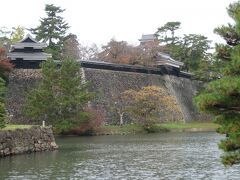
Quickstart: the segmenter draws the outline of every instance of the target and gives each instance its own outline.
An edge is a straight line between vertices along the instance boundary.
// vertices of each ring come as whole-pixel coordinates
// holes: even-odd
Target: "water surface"
[[[217,148],[217,143],[222,137],[217,134],[212,132],[206,133],[170,133],[142,135],[108,136],[84,137],[76,137],[56,138],[57,142],[60,147],[59,151],[51,152],[46,152],[8,157],[0,159],[0,175],[1,179],[7,179],[11,180],[20,179],[62,179],[126,179],[147,179],[151,180],[164,179],[214,179],[219,180],[236,179],[240,180],[240,165],[226,168],[221,164],[220,159],[221,151]]]

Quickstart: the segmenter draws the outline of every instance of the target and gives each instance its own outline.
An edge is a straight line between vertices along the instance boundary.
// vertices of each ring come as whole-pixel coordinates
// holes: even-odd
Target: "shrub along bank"
[[[96,127],[87,133],[82,129],[84,128],[76,128],[64,134],[67,135],[114,135],[135,134],[153,133],[164,132],[192,132],[197,131],[195,132],[215,131],[220,126],[216,124],[211,122],[195,122],[185,123],[179,122],[175,122],[173,123],[165,123],[152,125],[148,130],[143,126],[139,124],[129,124],[120,126],[118,125],[108,125],[97,127]],[[1,130],[7,130],[24,129],[28,129],[32,127],[32,125],[5,125],[7,126]]]
[[[96,131],[91,134],[92,135],[115,135],[134,134],[154,133],[167,132],[198,132],[215,131],[219,126],[216,124],[209,122],[193,122],[189,123],[167,123],[157,124],[153,125],[148,128],[144,127],[143,125],[137,124],[131,124],[119,126],[120,125],[112,125],[102,126],[94,130]],[[82,135],[80,134],[75,131],[75,135]]]

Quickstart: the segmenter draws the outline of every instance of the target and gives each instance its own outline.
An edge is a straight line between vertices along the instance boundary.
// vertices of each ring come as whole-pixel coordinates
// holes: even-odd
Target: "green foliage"
[[[171,44],[172,45],[177,43],[179,39],[180,38],[175,36],[175,31],[179,29],[181,24],[180,22],[167,22],[166,24],[160,27],[156,33],[159,38],[160,42],[168,44]],[[170,32],[170,36],[168,35]]]
[[[22,125],[10,124],[6,124],[6,126],[1,130],[9,130],[24,129],[29,129],[33,126],[31,125]]]
[[[61,55],[63,46],[64,39],[66,32],[69,28],[68,23],[66,23],[63,19],[63,17],[59,16],[59,14],[64,12],[66,10],[64,10],[59,7],[55,6],[52,4],[47,4],[45,8],[45,13],[46,11],[47,17],[45,18],[41,18],[40,23],[40,24],[37,28],[33,28],[29,30],[36,35],[36,39],[40,41],[41,40],[48,43],[48,48],[47,46],[46,52],[48,52],[52,54],[53,59],[61,59]]]
[[[169,129],[166,128],[161,126],[162,125],[157,124],[153,124],[149,126],[144,126],[144,130],[148,133],[156,133],[165,132],[169,132]]]
[[[111,125],[103,126],[98,129],[98,133],[102,135],[107,135],[112,134],[110,135],[127,134],[136,134],[141,133],[139,134],[145,133],[146,133],[146,132],[141,124],[125,124],[121,126],[117,125]]]
[[[4,128],[5,126],[6,113],[5,106],[5,102],[6,86],[6,82],[8,73],[12,70],[13,66],[13,64],[11,64],[7,58],[5,49],[4,48],[0,48],[0,128]]]
[[[190,35],[184,35],[183,40],[183,41],[181,44],[182,50],[185,56],[182,59],[182,63],[183,61],[185,65],[184,69],[188,70],[186,71],[191,71],[193,72],[199,69],[201,63],[205,60],[205,61],[208,59],[209,55],[207,52],[210,48],[210,41],[205,36],[193,34],[188,34]]]
[[[88,135],[93,135],[97,134],[100,127],[103,123],[105,118],[105,116],[104,112],[100,109],[95,107],[96,108],[92,108],[92,107],[90,108],[86,108],[86,111],[89,115],[89,119],[85,122],[82,123],[81,126],[73,127],[75,128],[70,128],[69,131],[68,131],[63,134],[78,135],[85,135],[90,136]]]
[[[25,34],[25,28],[20,26],[15,27],[17,28],[13,28],[13,31],[11,35],[10,39],[12,43],[15,43],[23,39]]]
[[[1,78],[0,79],[0,129],[5,127],[5,121],[6,117],[5,104],[4,105],[5,100],[3,99],[5,99],[6,89],[5,81]]]
[[[7,49],[8,50],[12,44],[17,42],[21,40],[24,36],[25,32],[25,28],[21,26],[16,26],[18,27],[13,27],[10,31],[8,28],[4,27],[0,27],[0,48],[3,47]]]
[[[71,59],[66,59],[62,61],[60,68],[53,60],[48,60],[42,64],[42,79],[37,88],[31,91],[28,96],[26,104],[24,108],[24,113],[28,116],[32,118],[40,124],[42,120],[45,120],[48,124],[52,124],[58,132],[63,132],[75,126],[79,126],[81,123],[86,122],[89,118],[89,113],[85,112],[86,103],[94,96],[86,91],[88,86],[86,83],[82,82],[79,70],[79,66],[77,62]]]
[[[170,123],[166,123],[154,124],[150,127],[147,129],[141,124],[125,124],[121,126],[117,125],[108,125],[99,127],[97,131],[96,130],[97,133],[102,135],[107,134],[111,134],[115,135],[120,134],[136,134],[140,133],[142,134],[148,132],[167,132],[191,131],[192,129],[202,131],[207,131],[217,129],[218,125],[214,123],[206,122],[193,122],[189,123],[177,122],[172,122]]]
[[[196,129],[201,129],[205,130],[212,129],[210,130],[214,129],[213,130],[218,128],[219,126],[217,124],[209,122],[200,122],[197,121],[193,122],[186,123],[182,122],[175,122],[171,123],[173,122],[158,124],[163,128],[165,128],[171,131],[177,130],[181,130]]]
[[[0,27],[0,47],[2,47],[10,43],[10,39],[9,36],[11,32],[12,31],[10,31],[5,27]]]
[[[228,11],[229,15],[237,22],[233,25],[223,26],[214,30],[225,39],[228,45],[217,46],[216,50],[219,51],[218,54],[219,58],[225,61],[224,66],[222,70],[222,78],[218,80],[211,82],[205,90],[204,92],[203,92],[194,99],[199,109],[203,112],[211,114],[215,116],[215,122],[221,125],[221,126],[218,130],[219,133],[226,134],[226,139],[222,140],[219,146],[225,153],[222,158],[222,162],[226,165],[232,165],[236,163],[240,163],[240,53],[239,36],[240,28],[239,30],[240,16],[239,12],[240,8],[240,1],[230,5]]]
[[[209,48],[210,50],[210,45],[211,41],[208,40],[207,37],[201,35],[195,34],[190,34],[186,35],[186,33],[183,37],[179,37],[175,35],[177,30],[180,29],[181,22],[169,22],[164,25],[165,26],[160,27],[156,33],[158,36],[160,43],[162,43],[165,47],[165,51],[169,54],[174,58],[184,63],[182,70],[190,72],[197,72],[199,78],[204,80],[208,76],[202,77],[206,73],[207,75],[209,74],[207,69],[205,68],[206,64],[210,64],[209,60],[211,56],[208,52]]]

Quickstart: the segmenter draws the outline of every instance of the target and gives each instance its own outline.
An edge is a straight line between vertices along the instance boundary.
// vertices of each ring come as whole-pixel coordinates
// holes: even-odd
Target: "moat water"
[[[225,167],[220,163],[221,150],[218,149],[217,144],[223,137],[213,132],[203,133],[169,133],[157,134],[137,135],[115,136],[75,137],[56,138],[57,142],[60,147],[59,151],[20,155],[11,157],[7,157],[0,159],[0,179],[15,180],[54,179],[64,180],[73,179],[88,179],[92,180],[99,179],[103,180],[122,179],[130,179],[128,180],[139,179],[155,180],[164,179],[191,179],[195,180],[199,179],[232,180],[240,180],[240,166]]]

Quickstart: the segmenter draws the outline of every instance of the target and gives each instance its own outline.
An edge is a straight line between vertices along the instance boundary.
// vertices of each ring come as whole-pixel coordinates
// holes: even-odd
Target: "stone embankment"
[[[33,122],[31,119],[24,116],[22,110],[23,112],[23,105],[25,104],[26,98],[27,93],[33,89],[40,80],[41,78],[41,70],[39,69],[14,69],[14,71],[10,73],[9,79],[8,86],[6,101],[6,105],[7,111],[9,115],[9,123],[12,124],[33,124]],[[37,122],[40,123],[42,122]]]
[[[212,117],[200,114],[193,103],[193,98],[203,86],[202,86],[201,82],[194,81],[186,77],[162,73],[158,74],[131,72],[108,69],[82,68],[81,70],[83,80],[90,83],[89,90],[96,94],[95,99],[91,102],[91,106],[97,108],[101,109],[106,116],[104,122],[106,124],[118,124],[120,119],[119,110],[124,104],[120,101],[123,92],[130,89],[137,90],[146,86],[158,86],[164,88],[168,93],[170,95],[174,97],[177,108],[173,108],[170,110],[166,110],[160,114],[158,123],[169,122],[183,122],[181,121],[189,122],[198,120],[205,121],[210,120]],[[38,83],[41,79],[41,69],[16,69],[9,75],[8,91],[6,101],[6,106],[9,117],[8,122],[14,124],[39,124],[42,122],[35,122],[30,118],[24,116],[23,111],[27,93],[37,86]],[[133,122],[135,118],[131,118],[126,112],[123,117],[125,125],[126,124]],[[122,67],[125,65],[116,65]],[[129,66],[124,67],[128,68]]]
[[[29,129],[4,130],[0,131],[0,157],[25,153],[37,152],[42,151],[50,151],[55,150],[59,147],[56,144],[52,129],[51,127],[46,127],[34,126]]]

